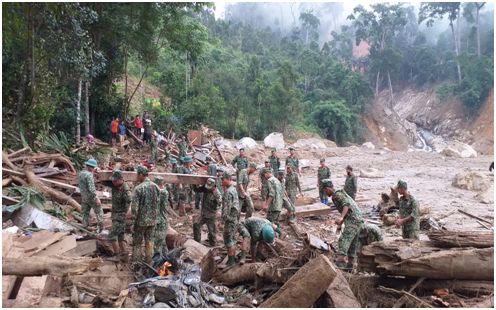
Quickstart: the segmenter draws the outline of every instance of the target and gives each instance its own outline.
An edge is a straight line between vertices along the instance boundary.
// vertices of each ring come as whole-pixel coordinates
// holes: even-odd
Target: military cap
[[[321,162],[325,162],[325,158],[321,158],[320,161]]]
[[[272,148],[271,152],[272,151],[274,151],[275,153],[276,149],[277,148]]]
[[[224,179],[224,178],[231,179],[231,175],[228,171],[224,171],[221,178]]]
[[[186,156],[184,157],[183,158],[183,162],[186,163],[192,162],[192,160],[190,156]]]
[[[181,139],[185,139],[185,136],[181,136]]]
[[[269,224],[267,225],[265,225],[262,229],[262,236],[265,242],[271,244],[274,242],[275,234],[273,229],[271,225]]]
[[[212,161],[213,160],[211,156],[207,156],[206,159],[206,161]]]
[[[117,169],[115,170],[113,170],[112,174],[109,178],[110,181],[113,181],[119,179],[123,179],[122,171]]]
[[[255,169],[257,168],[256,164],[255,163],[251,163],[250,162],[249,167],[251,167]]]
[[[217,167],[216,171],[218,172],[219,171],[225,172],[223,171],[225,170],[221,167]]]
[[[89,159],[86,163],[85,161],[85,165],[91,166],[93,167],[97,167],[97,161],[94,159]]]
[[[295,150],[295,149],[292,145],[290,148],[289,146],[289,150]]]
[[[213,178],[209,178],[206,183],[205,186],[206,189],[210,189],[214,187],[215,185],[215,180]]]
[[[178,160],[179,161],[182,163],[184,159],[184,157],[179,157]]]
[[[346,170],[350,170],[353,171],[353,169],[349,164],[346,168]]]
[[[278,172],[278,175],[280,175],[284,176],[284,170],[281,171],[280,169]]]
[[[140,165],[137,170],[137,174],[141,174],[145,176],[148,176],[148,168],[142,165]]]
[[[271,162],[270,159],[265,159],[265,163],[270,163]]]
[[[321,181],[324,187],[327,187],[334,188],[333,185],[332,181],[329,179],[324,179]]]
[[[262,174],[268,173],[272,173],[270,168],[266,167],[262,169]]]
[[[242,149],[244,152],[245,148],[243,147],[242,146],[239,150],[241,151]]]
[[[177,164],[177,161],[174,157],[171,161],[171,164]]]
[[[405,181],[399,180],[396,187],[395,187],[396,189],[401,188],[407,189],[407,183]]]
[[[159,176],[156,176],[154,182],[154,183],[158,185],[165,184],[163,177]]]

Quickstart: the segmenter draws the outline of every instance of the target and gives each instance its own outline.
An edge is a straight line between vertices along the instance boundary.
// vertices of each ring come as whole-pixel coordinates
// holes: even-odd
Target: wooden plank
[[[334,280],[328,287],[326,290],[326,292],[329,296],[333,302],[335,308],[362,308],[361,304],[358,302],[347,281],[340,270],[337,270],[337,274]]]
[[[459,212],[463,214],[473,218],[489,224],[491,225],[493,224],[489,221],[480,217],[476,216],[465,211],[461,209],[458,209],[458,213]]]
[[[2,235],[2,257],[6,257],[10,251],[12,247],[13,243],[12,238],[12,234],[5,232],[3,232]]]
[[[41,251],[46,248],[50,245],[58,241],[68,234],[64,232],[54,233],[44,230],[34,234],[32,239],[26,242],[22,243],[22,246],[25,252],[25,256],[31,256]]]
[[[296,207],[296,211],[295,212],[296,218],[302,218],[314,216],[326,215],[331,214],[331,209],[327,206],[321,203],[315,203],[317,204],[313,204],[304,206]],[[283,211],[280,215],[280,220],[285,220],[287,216],[287,212]]]
[[[25,277],[23,280],[18,292],[15,304],[12,306],[15,308],[26,308],[39,303],[42,297],[47,278],[47,276],[46,275],[39,277]]]
[[[9,275],[7,276],[2,276],[2,298],[3,300],[8,299],[14,287],[17,278],[18,277],[13,275]],[[11,249],[6,257],[11,258],[19,258],[23,256],[24,255],[24,251],[14,245],[15,246]]]
[[[69,236],[64,236],[61,240],[47,247],[46,249],[39,252],[33,255],[37,257],[41,256],[54,255],[59,255],[77,247],[77,243],[74,235],[67,235]]]
[[[160,176],[164,178],[165,183],[172,184],[187,184],[204,185],[209,178],[216,178],[211,176],[197,175],[176,174],[170,173],[162,173],[150,172],[149,174],[150,180],[154,180],[155,176]],[[100,181],[107,181],[113,172],[109,170],[103,170],[95,173],[96,178]],[[124,181],[130,181],[134,182],[138,181],[137,174],[136,172],[124,171],[122,172]]]
[[[72,257],[80,257],[94,252],[98,249],[97,248],[96,240],[86,240],[88,241],[83,241],[77,242],[77,246],[74,248],[62,254],[63,256]]]

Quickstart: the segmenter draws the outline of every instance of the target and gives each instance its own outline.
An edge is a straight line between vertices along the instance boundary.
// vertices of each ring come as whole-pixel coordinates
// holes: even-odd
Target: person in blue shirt
[[[126,136],[126,128],[124,124],[125,124],[124,119],[119,126],[118,124],[118,130],[120,142],[120,147],[123,147],[123,145],[122,145]]]

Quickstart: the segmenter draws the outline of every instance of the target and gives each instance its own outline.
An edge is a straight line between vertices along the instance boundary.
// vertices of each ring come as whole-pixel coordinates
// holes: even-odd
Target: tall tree
[[[305,43],[305,44],[309,44],[308,39],[310,30],[311,31],[315,32],[320,24],[320,20],[313,14],[313,10],[307,10],[309,11],[301,12],[300,15],[299,20],[301,21],[306,30]]]

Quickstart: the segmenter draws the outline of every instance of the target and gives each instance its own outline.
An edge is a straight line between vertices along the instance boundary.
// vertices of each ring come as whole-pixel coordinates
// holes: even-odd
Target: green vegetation
[[[418,88],[445,82],[436,92],[442,101],[453,94],[463,103],[469,113],[476,113],[493,85],[494,13],[481,3],[422,3],[418,9],[407,3],[360,5],[344,15],[343,3],[231,3],[226,5],[223,19],[215,19],[213,3],[3,3],[3,93],[3,119],[19,130],[29,145],[41,144],[54,132],[65,132],[68,144],[89,132],[104,140],[110,138],[109,127],[111,117],[136,116],[146,107],[153,114],[153,125],[157,131],[197,129],[202,125],[211,125],[228,138],[252,137],[259,140],[274,131],[284,131],[289,127],[316,132],[344,146],[347,141],[359,142],[363,116],[367,113],[369,103],[380,90],[389,88],[392,102],[395,88],[410,85]],[[157,88],[163,95],[159,104],[141,95],[139,83],[143,81]],[[358,57],[352,48],[363,41],[368,45],[371,53]],[[140,82],[131,88],[128,77]],[[441,27],[442,18],[450,24]],[[117,85],[117,81],[123,81],[124,87]]]

